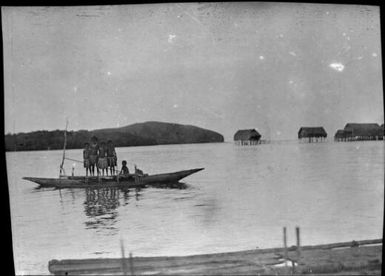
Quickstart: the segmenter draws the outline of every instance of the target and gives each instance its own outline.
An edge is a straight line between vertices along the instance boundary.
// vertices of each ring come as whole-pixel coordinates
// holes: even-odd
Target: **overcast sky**
[[[64,129],[68,117],[70,130],[114,127],[152,120],[194,125],[218,131],[230,142],[237,129],[256,128],[262,135],[262,139],[296,139],[298,129],[302,126],[324,126],[330,137],[348,122],[371,122],[384,123],[379,8],[374,6],[281,3],[200,3],[70,7],[2,7],[4,60],[5,132]]]

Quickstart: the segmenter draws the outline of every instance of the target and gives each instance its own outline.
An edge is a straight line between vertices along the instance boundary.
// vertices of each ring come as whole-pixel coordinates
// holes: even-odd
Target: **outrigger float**
[[[23,179],[39,184],[42,187],[67,188],[107,188],[111,187],[126,188],[144,187],[149,185],[154,186],[172,184],[176,184],[182,179],[188,176],[204,169],[205,168],[199,168],[168,173],[156,174],[151,175],[147,174],[138,174],[135,170],[135,174],[104,176],[69,176],[65,175],[64,164],[65,159],[76,161],[79,161],[65,157],[65,152],[67,139],[66,135],[68,124],[68,120],[66,123],[66,128],[64,134],[63,158],[60,167],[59,178],[24,177]]]

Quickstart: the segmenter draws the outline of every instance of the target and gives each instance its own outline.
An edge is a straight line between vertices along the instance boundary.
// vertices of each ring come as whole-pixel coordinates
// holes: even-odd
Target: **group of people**
[[[86,170],[86,176],[90,175],[93,176],[95,175],[95,166],[96,168],[98,177],[101,173],[104,177],[105,173],[108,177],[108,171],[110,171],[110,176],[115,175],[117,171],[114,169],[117,165],[117,157],[116,153],[115,148],[111,140],[107,140],[107,144],[103,141],[99,144],[96,136],[92,136],[90,143],[85,143],[83,152],[84,166]],[[124,159],[122,162],[122,168],[119,174],[128,174],[127,162]]]

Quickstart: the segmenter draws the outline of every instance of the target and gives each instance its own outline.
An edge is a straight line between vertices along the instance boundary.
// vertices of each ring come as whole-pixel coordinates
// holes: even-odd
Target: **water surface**
[[[380,141],[364,141],[366,142],[301,144],[292,142],[240,147],[230,143],[175,145],[117,148],[119,163],[124,159],[128,162],[129,169],[133,170],[134,163],[149,174],[168,172],[201,167],[206,169],[185,179],[188,189],[160,189],[150,188],[139,191],[115,189],[94,190],[90,189],[36,189],[36,184],[21,179],[25,176],[57,177],[63,151],[7,152],[6,156],[11,209],[13,244],[16,274],[48,274],[47,266],[50,259],[79,258],[120,257],[120,239],[124,241],[125,249],[137,256],[182,255],[282,246],[282,226],[288,227],[288,241],[290,245],[295,243],[295,226],[301,226],[301,244],[314,244],[376,238],[382,238],[384,186],[384,143]],[[67,157],[81,160],[82,150],[68,150]],[[75,175],[84,174],[81,164],[75,164]],[[66,171],[70,174],[73,161],[66,161]],[[18,167],[23,163],[23,175]]]

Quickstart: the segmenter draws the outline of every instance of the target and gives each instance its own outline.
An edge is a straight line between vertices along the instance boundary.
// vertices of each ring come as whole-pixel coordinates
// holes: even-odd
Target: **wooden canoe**
[[[199,168],[195,169],[186,170],[168,173],[138,176],[134,174],[130,174],[126,176],[109,176],[101,177],[93,176],[89,177],[83,176],[63,176],[56,178],[23,177],[23,179],[31,181],[40,185],[40,187],[69,188],[106,187],[142,187],[148,185],[154,185],[168,183],[176,183],[180,180],[192,174],[205,169],[203,168]]]

